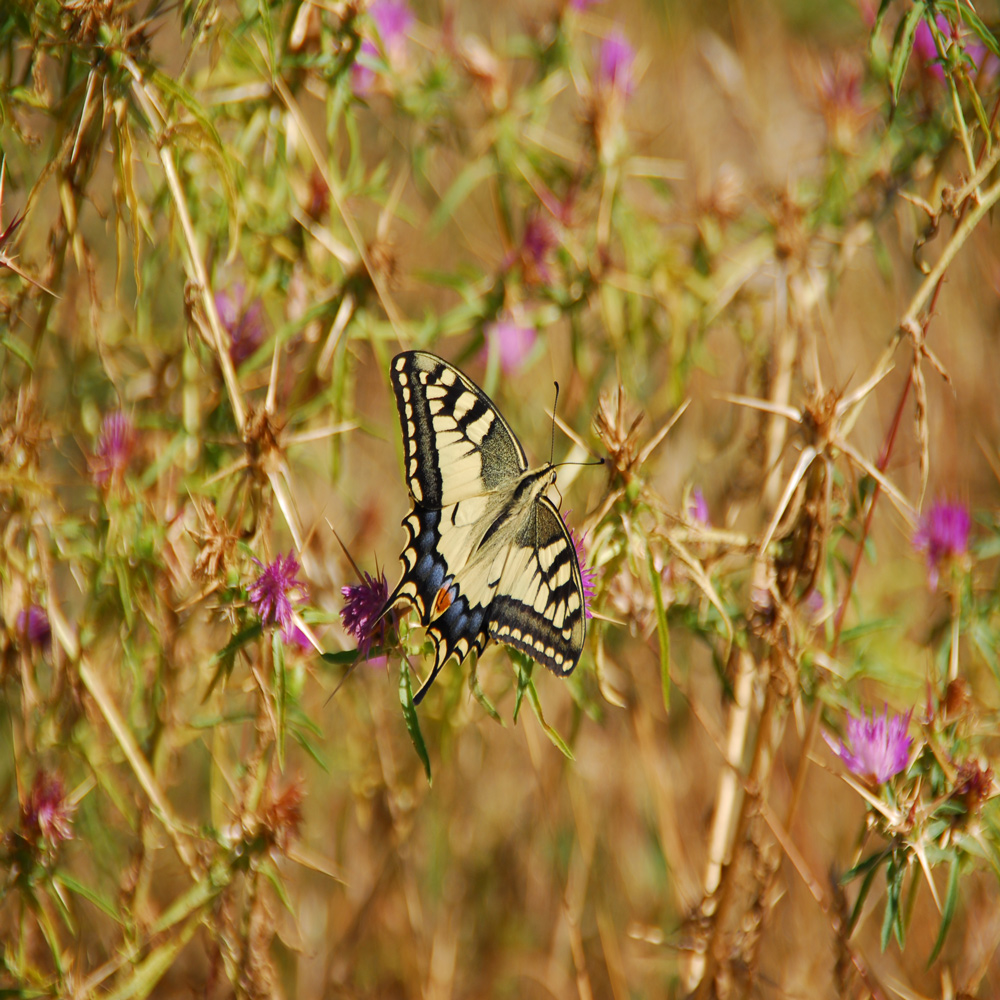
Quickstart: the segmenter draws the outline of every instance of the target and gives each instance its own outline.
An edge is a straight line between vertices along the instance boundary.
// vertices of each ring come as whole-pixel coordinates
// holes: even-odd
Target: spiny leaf
[[[959,862],[956,855],[951,862],[939,933],[933,949],[927,963],[928,967],[935,961],[939,954],[943,945],[955,913],[958,898],[959,870]]]
[[[898,26],[894,39],[889,70],[889,79],[892,103],[894,107],[898,99],[901,85],[911,54],[916,30],[924,16],[925,6],[924,0],[916,0]]]

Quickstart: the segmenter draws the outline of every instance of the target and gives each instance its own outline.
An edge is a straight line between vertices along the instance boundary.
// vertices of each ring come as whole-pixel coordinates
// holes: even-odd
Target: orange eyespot
[[[438,616],[444,613],[451,605],[453,601],[453,596],[449,588],[443,587],[439,589],[434,601],[433,610],[434,615]]]

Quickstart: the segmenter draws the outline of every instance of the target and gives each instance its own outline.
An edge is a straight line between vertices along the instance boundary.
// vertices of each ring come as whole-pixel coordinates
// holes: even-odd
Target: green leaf
[[[978,15],[975,10],[965,4],[955,4],[962,19],[972,30],[993,55],[1000,58],[1000,44],[997,39]]]
[[[924,15],[925,7],[923,0],[916,0],[898,26],[894,39],[889,68],[889,79],[892,105],[897,102],[903,77],[908,65],[916,30]]]
[[[429,757],[421,731],[413,697],[408,665],[404,661],[401,670],[399,694],[403,711],[404,721],[414,747],[423,765],[428,782],[432,785],[432,777]]]
[[[534,661],[517,651],[510,650],[511,657],[517,669],[518,674],[513,715],[513,720],[516,725],[524,693],[531,682]]]
[[[503,727],[503,721],[498,711],[482,690],[479,684],[477,671],[478,663],[478,659],[473,652],[471,668],[469,675],[469,683],[470,691],[487,714]]]
[[[337,666],[349,666],[353,664],[358,656],[358,649],[330,652],[325,652],[320,654],[320,658],[325,662]]]
[[[130,1000],[147,997],[152,994],[160,980],[166,972],[174,963],[178,955],[201,925],[200,919],[190,919],[177,935],[167,940],[152,950],[142,962],[131,966],[131,972],[112,993],[105,995],[107,1000]]]
[[[939,954],[943,945],[955,913],[958,897],[959,871],[959,864],[958,857],[954,856],[951,863],[947,888],[942,914],[941,924],[936,942],[927,963],[928,968],[935,961]]]
[[[236,652],[246,644],[260,636],[262,632],[262,625],[258,622],[235,634],[223,649],[215,655],[218,665],[202,700],[203,705],[211,695],[220,678],[224,676],[227,680],[231,674],[234,666]]]
[[[533,682],[529,679],[527,686],[529,701],[542,728],[549,739],[568,760],[575,760],[572,751],[555,729],[548,724],[544,718],[539,698]]]
[[[474,161],[461,171],[456,179],[440,201],[431,218],[429,228],[430,235],[434,235],[442,228],[459,206],[478,185],[495,173],[494,164],[485,157]]]
[[[116,906],[94,891],[60,870],[53,875],[53,881],[92,903],[115,921],[119,923],[119,912]]]
[[[892,900],[891,895],[887,896],[880,936],[880,942],[882,953],[886,950],[890,938],[893,925],[895,921],[896,913]]]
[[[284,645],[279,631],[275,629],[272,636],[272,648],[276,689],[275,693],[277,717],[277,753],[279,770],[284,771],[285,758],[284,749],[286,726],[287,692],[287,678],[284,653]]]
[[[869,869],[863,880],[859,889],[858,896],[849,918],[847,929],[849,933],[853,933],[856,923],[875,877],[878,872],[878,865],[874,864]],[[874,860],[878,861],[884,854],[880,856],[876,856]]]
[[[670,641],[669,632],[662,594],[662,588],[660,576],[655,567],[651,550],[647,546],[647,559],[654,600],[659,641],[660,653],[661,686],[665,710],[669,713],[670,693],[670,678],[669,674],[670,658]]]
[[[263,0],[258,0],[258,10],[260,17],[260,21],[265,39],[268,53],[267,66],[273,68],[276,64],[274,41],[274,32],[273,25],[270,14],[270,4]]]
[[[859,863],[841,876],[839,881],[841,885],[845,885],[861,874],[875,868],[890,856],[892,850],[887,848],[870,856]]]
[[[174,901],[152,926],[151,932],[154,936],[163,933],[202,909],[208,907],[229,884],[232,878],[232,872],[225,864],[215,863],[205,876]]]
[[[21,360],[30,370],[34,370],[33,358],[29,349],[10,334],[7,333],[0,337],[0,346],[4,347]]]

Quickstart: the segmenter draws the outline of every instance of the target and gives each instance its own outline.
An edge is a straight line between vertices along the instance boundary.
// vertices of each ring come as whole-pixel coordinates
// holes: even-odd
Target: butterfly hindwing
[[[582,577],[574,543],[560,515],[550,500],[543,496],[536,501],[511,551],[489,610],[487,627],[491,637],[524,652],[556,673],[567,675],[573,670],[583,649],[585,634],[585,614]]]
[[[403,598],[413,605],[436,650],[432,672],[413,698],[418,703],[439,671],[453,654],[461,663],[472,650],[480,654],[491,637],[519,649],[558,673],[568,675],[580,657],[585,637],[584,591],[575,545],[558,511],[544,493],[556,476],[550,465],[528,471],[525,453],[509,426],[486,394],[455,367],[427,352],[404,352],[392,360],[391,374],[403,435],[406,475],[413,506],[403,523],[409,537],[401,556],[403,574],[383,613]]]

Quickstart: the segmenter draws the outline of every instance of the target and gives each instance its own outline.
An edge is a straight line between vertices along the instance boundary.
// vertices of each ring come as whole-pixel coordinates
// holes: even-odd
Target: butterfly
[[[418,704],[452,654],[461,663],[473,650],[479,656],[491,638],[523,652],[561,676],[571,673],[580,658],[586,633],[586,609],[583,579],[574,541],[560,513],[546,494],[557,475],[552,463],[530,470],[523,448],[502,415],[483,390],[451,364],[428,352],[406,351],[392,359],[390,373],[403,436],[405,473],[413,507],[402,522],[409,536],[401,555],[402,577],[382,610],[383,616],[400,600],[414,606],[436,652],[432,672],[413,697]]]

